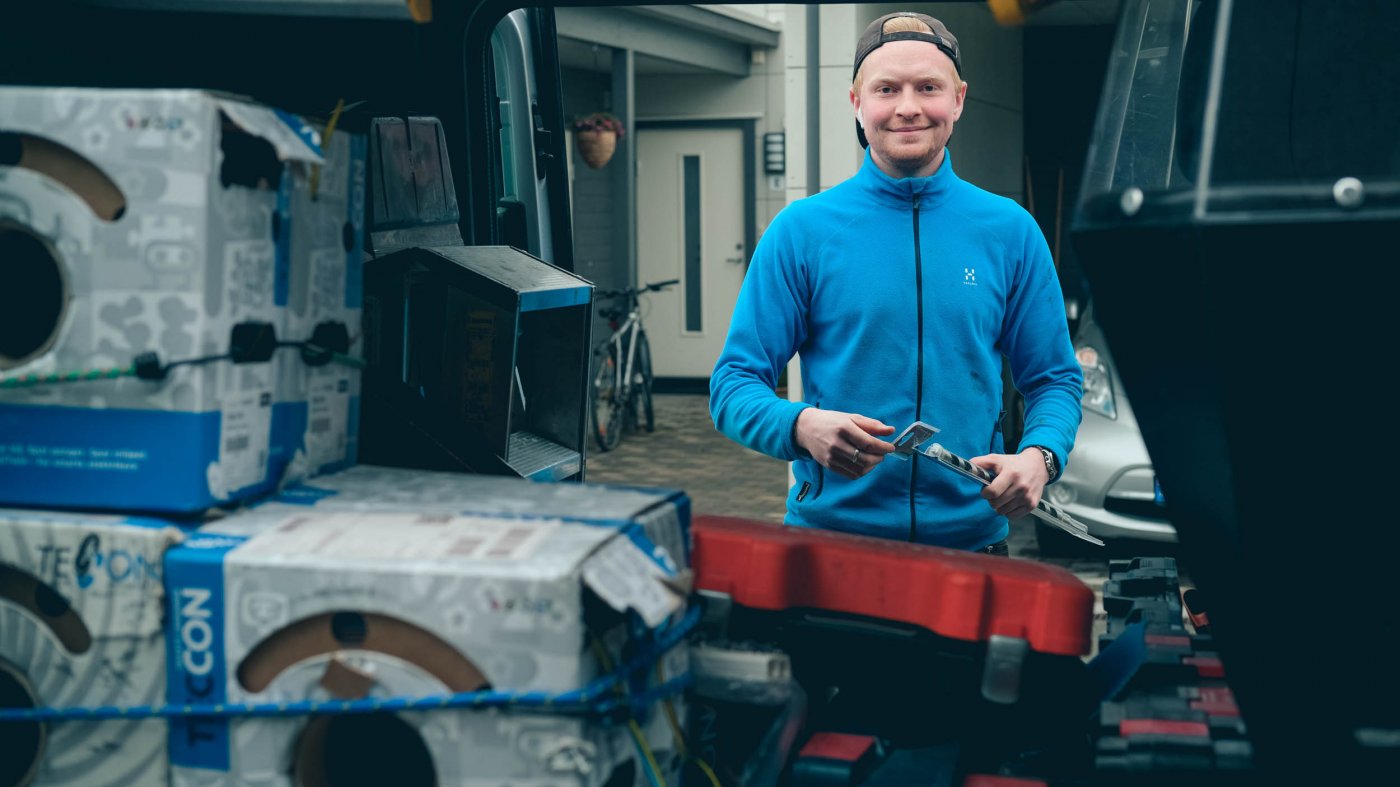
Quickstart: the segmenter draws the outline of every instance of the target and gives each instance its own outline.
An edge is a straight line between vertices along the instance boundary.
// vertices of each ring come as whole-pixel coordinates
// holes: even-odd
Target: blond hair
[[[933,34],[934,32],[926,23],[915,17],[901,17],[892,18],[886,21],[882,28],[882,33],[909,32],[919,32]],[[863,70],[864,64],[863,61],[853,80],[852,90],[859,95],[863,80]],[[954,73],[954,89],[960,89],[963,81],[955,68]]]

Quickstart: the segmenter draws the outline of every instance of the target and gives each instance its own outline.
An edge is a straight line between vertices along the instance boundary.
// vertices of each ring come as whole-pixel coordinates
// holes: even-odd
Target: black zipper
[[[820,463],[813,460],[815,467],[815,489],[812,482],[808,481],[803,483],[796,498],[796,502],[803,502],[810,491],[814,499],[821,494],[824,484],[823,467]],[[821,406],[821,402],[817,401],[813,403],[813,407],[819,410]]]
[[[915,421],[922,420],[921,406],[922,402],[923,364],[923,309],[922,286],[922,268],[920,244],[919,196],[914,194],[912,205],[913,232],[917,306],[917,324],[916,401]],[[919,461],[911,461],[911,478],[909,496],[910,521],[909,530],[909,538],[911,542],[915,540],[917,519],[915,500]]]

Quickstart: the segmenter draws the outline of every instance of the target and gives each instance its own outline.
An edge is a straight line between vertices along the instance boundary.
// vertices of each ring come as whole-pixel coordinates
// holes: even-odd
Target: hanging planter
[[[590,168],[599,169],[606,165],[613,155],[616,149],[617,140],[625,134],[624,126],[620,120],[609,113],[598,112],[576,120],[573,124],[577,146],[585,162]]]

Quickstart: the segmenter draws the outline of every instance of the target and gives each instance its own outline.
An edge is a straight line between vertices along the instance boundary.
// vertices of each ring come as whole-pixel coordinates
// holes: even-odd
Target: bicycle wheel
[[[614,351],[610,348],[606,356],[600,363],[591,391],[591,409],[594,437],[601,451],[606,452],[617,446],[621,437],[622,425],[620,401],[617,386],[617,365]]]
[[[652,392],[653,380],[652,362],[648,339],[644,332],[639,332],[637,339],[639,343],[637,348],[636,359],[636,369],[633,388],[640,400],[643,418],[642,424],[647,432],[654,432],[655,426],[655,419]]]

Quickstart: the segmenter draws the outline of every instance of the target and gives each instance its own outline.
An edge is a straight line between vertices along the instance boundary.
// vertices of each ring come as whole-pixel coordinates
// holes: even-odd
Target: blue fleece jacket
[[[794,463],[796,483],[788,495],[786,523],[974,550],[1007,537],[1008,525],[979,495],[980,485],[922,459],[903,462],[891,456],[854,482],[823,468],[793,441],[798,412],[809,406],[867,415],[899,429],[918,419],[942,429],[936,440],[965,458],[1001,452],[1002,355],[1009,358],[1014,383],[1028,405],[1021,446],[1040,445],[1052,450],[1063,469],[1079,424],[1082,375],[1069,339],[1060,287],[1045,240],[1034,220],[1017,204],[960,180],[953,172],[950,152],[932,177],[895,179],[882,172],[868,156],[856,176],[825,192],[786,206],[763,234],[742,287],[725,345],[711,378],[710,411],[719,431],[747,447]],[[779,374],[794,353],[801,357],[804,402],[788,402],[774,393]]]

